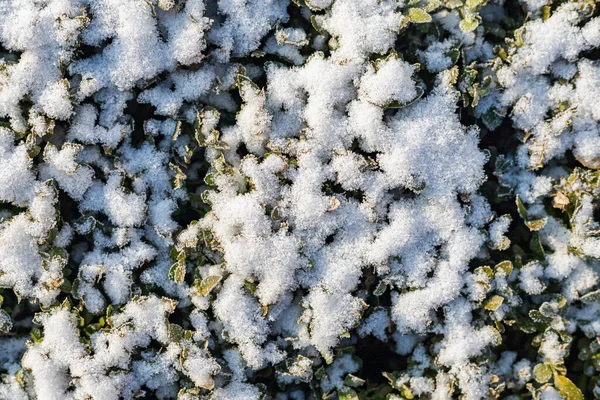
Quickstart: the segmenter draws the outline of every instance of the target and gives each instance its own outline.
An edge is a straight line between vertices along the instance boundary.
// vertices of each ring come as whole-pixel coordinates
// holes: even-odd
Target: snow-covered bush
[[[332,399],[563,398],[575,400],[600,396],[600,215],[600,109],[596,101],[600,86],[600,15],[592,1],[426,0],[4,0],[0,8],[0,399]]]

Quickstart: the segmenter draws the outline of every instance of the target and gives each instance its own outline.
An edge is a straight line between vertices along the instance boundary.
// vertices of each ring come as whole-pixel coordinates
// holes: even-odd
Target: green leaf
[[[314,375],[317,379],[321,380],[322,379],[326,376],[325,371],[325,370],[324,366],[320,366],[315,372]]]
[[[496,310],[502,305],[504,301],[504,297],[497,295],[495,295],[486,303],[484,308],[487,310],[495,311]]]
[[[195,138],[199,146],[204,147],[202,146],[206,146],[206,138],[204,135],[202,131],[203,119],[203,114],[198,110],[196,110],[196,115],[193,126],[194,130]]]
[[[468,15],[462,20],[459,24],[460,29],[464,32],[469,32],[474,31],[479,25],[479,21],[474,17],[476,16]]]
[[[397,372],[390,373],[388,372],[383,372],[382,374],[388,381],[391,387],[395,389],[399,389],[399,387],[397,384],[398,379],[399,377],[399,373]]]
[[[0,310],[0,333],[9,333],[13,326],[12,321],[10,316],[5,310],[1,309]]]
[[[205,190],[200,194],[200,198],[202,202],[208,205],[211,205],[211,203],[208,197],[215,193],[215,191],[209,190]]]
[[[534,377],[537,382],[542,384],[547,382],[552,378],[552,374],[553,372],[551,367],[547,364],[538,364],[534,367],[533,371]]]
[[[475,9],[479,7],[484,5],[487,1],[488,0],[467,0],[466,2],[466,6],[470,9]]]
[[[528,218],[528,214],[526,206],[524,204],[520,198],[519,195],[516,195],[516,203],[518,212],[521,217],[525,220],[529,219]]]
[[[187,178],[187,177],[183,172],[180,167],[173,163],[168,163],[169,167],[175,174],[174,178],[173,179],[173,185],[174,189],[178,189],[183,187],[183,184]]]
[[[481,266],[475,269],[476,274],[477,273],[482,272],[490,279],[493,277],[493,273],[492,269],[488,266]]]
[[[169,324],[168,329],[168,335],[169,339],[175,342],[178,342],[183,338],[184,334],[184,330],[180,325],[176,324]]]
[[[19,369],[15,374],[15,379],[21,388],[25,388],[24,371],[23,369]]]
[[[272,220],[277,221],[281,219],[281,217],[279,213],[279,208],[280,207],[276,206],[272,209],[271,214],[271,216]]]
[[[414,399],[414,395],[410,388],[404,384],[401,387],[401,395],[406,399],[410,400]]]
[[[547,218],[545,217],[543,218],[537,219],[535,220],[525,221],[526,226],[532,231],[538,231],[542,229],[546,224],[547,222]]]
[[[514,31],[514,37],[515,37],[514,41],[517,47],[520,47],[524,45],[523,34],[525,27],[523,26]]]
[[[215,178],[216,174],[212,173],[208,173],[210,174],[206,174],[204,178],[204,182],[209,186],[217,186],[215,182]]]
[[[459,48],[454,48],[445,53],[451,60],[452,64],[455,64],[458,60],[461,54]]]
[[[542,260],[545,259],[545,252],[541,243],[541,240],[539,235],[538,232],[533,231],[530,243],[530,248],[533,253],[537,258]]]
[[[489,247],[495,250],[499,250],[501,251],[505,250],[510,246],[511,242],[509,238],[505,236],[502,237],[502,241],[499,245],[495,245],[492,243],[489,244]]]
[[[502,343],[502,335],[506,330],[503,323],[502,322],[498,320],[494,320],[494,323],[495,327],[490,326],[489,328],[493,331],[496,337],[496,344],[499,345]]]
[[[557,314],[557,309],[554,308],[552,304],[548,302],[544,302],[539,308],[540,313],[545,317],[550,318],[554,318]]]
[[[588,304],[596,302],[600,302],[600,290],[595,290],[597,291],[590,292],[582,296],[581,296],[580,300],[584,303]]]
[[[600,353],[593,355],[591,358],[592,363],[597,371],[600,371]]]
[[[42,320],[45,313],[37,313],[33,315],[32,321],[33,323],[38,325],[42,325]]]
[[[310,21],[312,26],[319,35],[323,35],[323,31],[317,20],[317,16],[313,14],[312,16],[311,14]]]
[[[398,29],[398,32],[400,32],[404,30],[409,24],[411,20],[410,19],[408,16],[404,16],[402,19],[402,20]]]
[[[182,121],[177,121],[176,124],[172,137],[172,140],[177,140],[181,133],[182,123]]]
[[[442,4],[443,3],[439,0],[428,0],[427,4],[425,6],[424,10],[428,12],[431,12],[439,8]]]
[[[203,279],[199,285],[199,290],[201,295],[203,296],[207,296],[217,285],[221,280],[223,276],[217,275],[212,275],[214,276],[209,276]]]
[[[375,289],[373,293],[376,296],[382,296],[385,291],[387,287],[387,285],[385,281],[380,281]]]
[[[257,284],[254,282],[248,279],[247,278],[244,282],[244,285],[248,290],[251,294],[254,294],[257,288]]]
[[[551,319],[546,317],[538,310],[530,310],[528,314],[529,314],[530,318],[536,323],[544,323],[542,324],[548,323]]]
[[[582,393],[580,389],[569,379],[567,377],[556,374],[554,376],[554,383],[557,389],[559,389],[559,394],[568,400],[583,400],[584,398]]]
[[[423,9],[417,8],[410,8],[408,11],[408,16],[411,22],[416,23],[428,23],[432,21],[432,17],[425,11]]]
[[[174,264],[171,267],[168,274],[168,278],[173,281],[179,284],[183,282],[185,277],[185,262],[184,262],[179,261]]]
[[[339,400],[359,400],[359,398],[356,392],[352,389],[348,387],[342,387],[342,388],[338,390],[338,394]]]
[[[248,77],[244,75],[238,73],[237,78],[237,86],[239,90],[240,95],[244,101],[248,101],[245,90],[248,89],[252,89],[256,91],[256,92],[260,91],[260,89],[256,83],[254,82]]]
[[[546,5],[542,7],[542,20],[545,21],[550,18],[551,12],[551,7],[550,5]]]
[[[364,385],[366,381],[358,377],[351,374],[348,374],[345,378],[343,383],[347,386],[354,387],[358,387]]]
[[[30,335],[32,339],[35,343],[38,343],[42,341],[42,335],[40,329],[36,328],[35,328],[31,330]]]
[[[494,268],[497,274],[501,269],[505,274],[507,277],[511,275],[512,272],[514,267],[512,262],[508,260],[506,260],[497,264]]]
[[[504,116],[494,109],[491,109],[481,116],[483,117],[482,118],[483,122],[489,130],[493,131],[499,127],[502,123],[504,119]]]

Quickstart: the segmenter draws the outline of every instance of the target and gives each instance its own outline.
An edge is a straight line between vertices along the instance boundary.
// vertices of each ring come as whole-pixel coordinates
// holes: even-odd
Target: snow
[[[0,2],[0,287],[5,298],[0,323],[9,332],[0,336],[0,398],[103,399],[150,397],[164,398],[256,399],[270,395],[260,381],[272,378],[278,385],[277,399],[308,399],[311,384],[326,395],[348,389],[348,374],[364,373],[360,359],[346,351],[374,341],[408,362],[394,383],[422,397],[481,399],[500,387],[518,392],[533,380],[533,368],[538,361],[560,365],[568,354],[567,334],[598,336],[600,309],[588,300],[598,288],[600,248],[595,208],[599,194],[597,171],[600,167],[600,107],[596,99],[600,68],[594,55],[600,45],[600,17],[586,14],[587,6],[578,1],[552,6],[548,17],[537,0],[522,1],[529,13],[521,28],[498,42],[489,28],[507,25],[503,1],[475,5],[421,4],[392,0],[177,0],[11,0]],[[538,359],[518,359],[513,349],[496,348],[507,327],[543,307],[547,301],[554,314],[541,332]],[[432,23],[411,23],[407,17],[415,6],[432,15]],[[472,13],[482,20],[477,29],[462,32],[459,21]],[[483,117],[492,111],[505,118],[494,132]],[[537,390],[533,397],[554,398],[560,395],[549,386]],[[568,303],[569,313],[559,314],[558,298]],[[509,274],[497,263],[510,260],[514,270]],[[515,195],[528,211],[516,210]],[[502,306],[487,307],[500,297]]]

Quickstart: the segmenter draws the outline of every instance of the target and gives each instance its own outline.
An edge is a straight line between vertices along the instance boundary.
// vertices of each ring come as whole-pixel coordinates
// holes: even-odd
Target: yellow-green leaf
[[[545,21],[550,18],[551,12],[551,6],[547,5],[546,5],[542,7],[542,20]]]
[[[178,262],[172,265],[169,271],[168,276],[169,279],[177,283],[181,283],[184,281],[185,275],[185,262],[179,262],[178,260]]]
[[[425,11],[430,12],[434,11],[442,5],[442,2],[439,0],[430,0],[427,3],[426,7],[425,5]]]
[[[464,32],[469,32],[473,31],[478,27],[479,23],[479,21],[473,16],[468,16],[463,19],[459,24],[460,29]]]
[[[342,387],[342,388],[338,390],[338,394],[339,400],[358,400],[359,398],[356,392],[352,389],[348,387]]]
[[[474,9],[479,7],[485,4],[486,2],[486,0],[467,0],[466,2],[466,6],[470,9]]]
[[[476,274],[477,273],[482,272],[490,279],[493,277],[493,273],[492,269],[488,266],[482,266],[475,269]]]
[[[555,387],[559,390],[559,394],[568,400],[583,400],[584,398],[582,393],[580,389],[569,379],[567,377],[556,374],[554,376],[554,381]]]
[[[219,275],[215,275],[213,276],[209,276],[203,279],[200,284],[199,287],[200,294],[203,296],[207,296],[221,280],[223,278]]]
[[[409,16],[411,22],[416,23],[427,23],[432,21],[432,17],[426,12],[422,9],[418,8],[410,8],[408,11],[408,18]]]
[[[406,399],[410,400],[414,399],[414,395],[410,388],[404,384],[401,387],[401,395]]]
[[[493,311],[497,310],[503,303],[504,299],[503,297],[498,295],[494,295],[485,305],[485,309]]]
[[[534,367],[533,371],[534,377],[537,382],[542,384],[548,382],[552,377],[552,369],[549,365],[545,364],[538,364]]]
[[[513,265],[511,261],[507,260],[506,260],[497,264],[494,268],[496,272],[496,273],[501,270],[504,271],[504,272],[507,277],[510,276],[513,270]]]
[[[547,219],[546,217],[538,219],[535,220],[525,221],[526,226],[532,231],[538,231],[544,227],[546,225]]]
[[[244,282],[245,287],[246,287],[251,294],[254,294],[257,288],[257,284],[254,282],[248,279],[247,278]]]

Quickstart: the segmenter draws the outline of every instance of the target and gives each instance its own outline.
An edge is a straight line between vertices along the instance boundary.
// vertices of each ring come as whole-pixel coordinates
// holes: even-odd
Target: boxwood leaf
[[[205,278],[200,282],[199,287],[200,294],[203,296],[207,296],[217,285],[221,280],[223,278],[219,275],[212,275],[214,276],[209,276]]]
[[[366,381],[354,375],[350,374],[348,374],[345,378],[343,383],[347,386],[354,387],[358,387],[364,385]]]
[[[582,296],[580,299],[582,302],[587,304],[596,302],[600,302],[600,290],[595,290],[597,291],[590,292]]]
[[[532,231],[538,231],[541,229],[546,225],[547,219],[546,217],[542,218],[528,221],[525,221],[526,226]]]
[[[502,305],[504,301],[504,297],[497,295],[495,295],[486,303],[484,308],[487,310],[495,311],[496,310]]]
[[[428,23],[432,21],[432,17],[425,11],[423,9],[417,8],[410,8],[408,11],[408,18],[409,16],[411,22],[416,23]]]
[[[568,400],[583,400],[584,398],[582,393],[580,389],[569,379],[567,377],[556,374],[554,376],[554,383],[557,389],[559,389],[559,394]]]
[[[177,283],[181,283],[184,281],[185,273],[185,263],[179,261],[174,264],[173,264],[169,270],[168,277],[171,280]]]
[[[527,208],[526,207],[520,198],[520,197],[518,194],[516,197],[516,203],[519,214],[524,220],[527,220],[528,218]]]
[[[534,377],[537,382],[542,384],[548,382],[552,377],[552,369],[549,365],[545,364],[538,364],[534,367],[533,371]]]
[[[459,24],[460,29],[464,32],[470,32],[475,30],[479,25],[479,21],[473,16],[468,16],[464,18]]]
[[[352,389],[348,387],[342,387],[342,388],[338,390],[338,394],[339,400],[359,400],[358,394]]]
[[[11,318],[9,314],[4,310],[0,309],[0,333],[9,333],[13,326]]]

